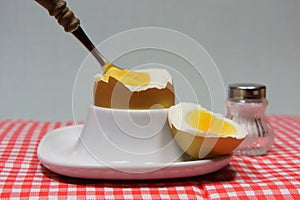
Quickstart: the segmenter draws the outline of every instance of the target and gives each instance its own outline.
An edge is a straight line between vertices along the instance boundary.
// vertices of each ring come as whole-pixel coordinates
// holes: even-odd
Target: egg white
[[[233,121],[224,117],[220,114],[216,114],[209,111],[201,106],[202,105],[186,102],[182,102],[180,103],[175,105],[169,108],[168,114],[168,118],[170,125],[174,126],[177,130],[186,132],[193,135],[197,136],[210,137],[223,137],[221,138],[232,137],[237,139],[241,139],[244,138],[247,134],[246,130],[240,126],[240,125]],[[195,128],[191,127],[187,122],[185,118],[187,114],[188,113],[196,110],[203,110],[207,111],[219,119],[223,120],[234,126],[236,128],[236,132],[234,136],[230,136],[221,134],[216,134],[208,132],[205,132]]]

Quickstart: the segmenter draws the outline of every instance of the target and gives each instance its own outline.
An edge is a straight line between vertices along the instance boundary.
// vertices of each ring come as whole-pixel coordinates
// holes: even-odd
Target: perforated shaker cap
[[[265,99],[266,97],[266,86],[261,84],[251,83],[233,83],[235,84],[230,84],[228,87],[228,97],[231,99],[239,100],[254,99]]]

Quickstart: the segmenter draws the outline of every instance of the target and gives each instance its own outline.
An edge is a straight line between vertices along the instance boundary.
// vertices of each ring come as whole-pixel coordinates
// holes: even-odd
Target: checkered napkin
[[[279,116],[273,115],[268,117],[275,131],[276,136],[274,145],[267,155],[255,157],[233,156],[230,165],[214,173],[202,176],[178,179],[145,181],[124,181],[90,180],[71,178],[55,174],[43,167],[40,163],[37,157],[37,146],[42,137],[48,132],[54,129],[64,126],[71,125],[71,123],[53,122],[26,121],[20,120],[0,120],[0,199],[17,199],[21,198],[40,199],[64,199],[68,198],[109,199],[225,199],[300,199],[300,118],[291,116]]]

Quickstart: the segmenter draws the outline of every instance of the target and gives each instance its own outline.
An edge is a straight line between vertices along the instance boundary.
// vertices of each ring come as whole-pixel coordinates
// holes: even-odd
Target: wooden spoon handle
[[[46,8],[51,16],[56,16],[54,17],[58,20],[59,24],[63,26],[66,32],[71,32],[92,54],[102,67],[105,72],[112,64],[108,62],[105,58],[98,50],[89,39],[88,37],[80,26],[80,22],[78,18],[75,17],[73,12],[66,7],[66,2],[62,0],[34,0],[37,2],[45,8]]]
[[[42,6],[47,9],[50,15],[55,17],[58,21],[59,24],[65,28],[63,29],[67,32],[72,32],[78,28],[80,24],[80,20],[74,16],[74,13],[65,5],[67,5],[65,1],[61,0],[34,0],[37,2]]]

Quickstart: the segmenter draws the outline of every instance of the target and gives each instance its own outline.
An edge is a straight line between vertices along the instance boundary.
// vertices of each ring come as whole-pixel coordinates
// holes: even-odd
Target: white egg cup
[[[87,153],[102,164],[107,165],[114,165],[118,164],[127,165],[133,165],[159,163],[169,164],[179,160],[183,153],[183,151],[177,146],[176,142],[173,138],[167,121],[168,109],[137,110],[115,109],[90,106],[88,115],[77,143],[77,153]]]

